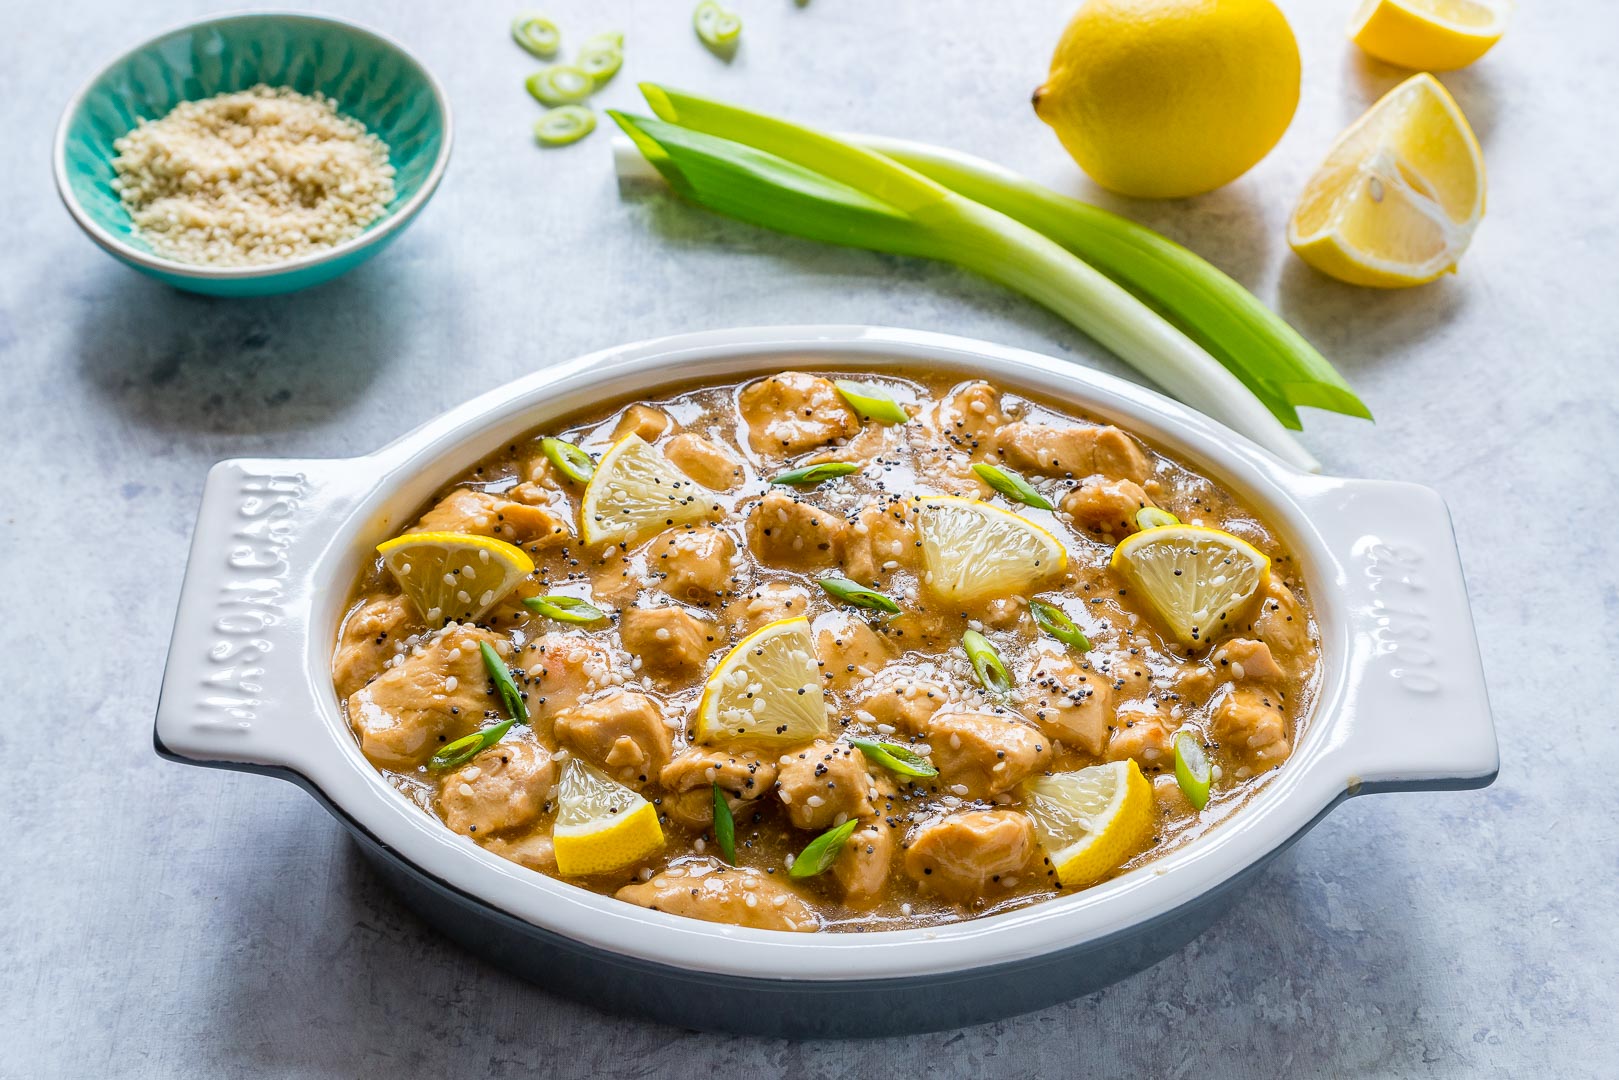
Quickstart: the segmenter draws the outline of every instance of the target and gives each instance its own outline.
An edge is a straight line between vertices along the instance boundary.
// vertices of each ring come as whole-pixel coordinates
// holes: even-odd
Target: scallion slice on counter
[[[1179,519],[1173,514],[1160,508],[1150,506],[1139,509],[1135,516],[1135,524],[1139,530],[1144,531],[1153,528],[1180,524]]]
[[[710,49],[723,55],[734,51],[743,27],[741,18],[734,12],[725,8],[715,0],[703,0],[696,7],[693,14],[693,25],[699,39]]]
[[[582,598],[557,594],[526,598],[522,602],[523,606],[545,617],[568,623],[584,625],[607,620],[607,614]]]
[[[429,766],[433,771],[441,771],[458,767],[499,742],[517,721],[513,719],[508,719],[493,726],[453,741],[445,746],[430,759]]]
[[[971,469],[996,491],[1015,501],[1044,510],[1054,510],[1054,505],[1042,495],[1023,477],[1014,471],[986,463],[975,463]]]
[[[1013,680],[1000,656],[986,637],[980,632],[970,629],[963,633],[962,643],[976,676],[983,687],[992,693],[1005,694],[1012,690]]]
[[[900,606],[893,600],[880,592],[867,588],[852,580],[836,576],[817,579],[818,583],[828,594],[837,599],[856,606],[889,614],[898,614],[901,610]]]
[[[529,717],[523,698],[503,660],[487,642],[479,642],[479,648],[487,673],[494,684],[509,716],[517,722],[527,724]]]
[[[568,145],[583,139],[595,129],[596,121],[594,113],[584,105],[563,105],[548,110],[535,122],[533,131],[537,142],[544,146],[552,147]]]
[[[588,483],[594,473],[595,464],[590,455],[575,445],[561,439],[548,437],[541,440],[542,453],[564,476],[578,483]]]
[[[823,833],[810,842],[796,858],[789,872],[792,878],[806,878],[819,875],[833,866],[847,841],[859,824],[858,819],[853,818]]]
[[[859,749],[869,760],[899,775],[918,778],[930,778],[938,775],[938,771],[928,759],[899,744],[851,737],[849,743]]]
[[[890,425],[906,423],[910,416],[899,402],[872,386],[848,380],[835,380],[834,386],[852,409],[863,418]]]
[[[1039,629],[1062,643],[1083,653],[1089,651],[1092,646],[1087,637],[1062,609],[1051,603],[1031,598],[1030,603],[1031,612]]]
[[[512,34],[517,44],[536,57],[548,59],[554,56],[560,46],[561,36],[558,27],[549,19],[536,14],[520,15],[513,23]]]
[[[860,466],[850,463],[832,461],[809,466],[780,473],[770,480],[770,484],[804,486],[818,484],[826,480],[854,473],[860,471]]]
[[[595,90],[595,82],[591,75],[576,65],[568,64],[553,64],[531,75],[525,82],[528,92],[541,103],[551,107],[581,103]]]
[[[735,836],[735,821],[723,789],[716,782],[713,786],[713,801],[714,833],[717,844],[726,862],[736,866]]]
[[[599,88],[615,76],[623,64],[624,34],[615,31],[594,35],[582,44],[574,60],[578,67],[590,74]]]
[[[1207,805],[1210,795],[1212,772],[1208,757],[1194,732],[1183,729],[1176,734],[1173,741],[1175,757],[1175,775],[1180,788],[1194,808],[1200,811]]]

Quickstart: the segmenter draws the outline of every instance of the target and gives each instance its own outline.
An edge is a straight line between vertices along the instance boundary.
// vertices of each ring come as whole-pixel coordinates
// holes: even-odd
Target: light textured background
[[[986,283],[944,267],[787,241],[654,197],[621,198],[611,178],[605,133],[562,153],[528,144],[535,108],[519,84],[532,65],[506,38],[506,3],[323,4],[395,33],[445,78],[457,113],[457,150],[441,193],[397,247],[350,277],[311,294],[258,302],[216,302],[173,293],[111,262],[75,231],[50,188],[47,148],[59,108],[96,65],[148,34],[218,7],[204,2],[30,4],[0,38],[0,580],[0,683],[9,688],[0,746],[8,770],[0,902],[0,1074],[7,1077],[880,1075],[1435,1076],[1616,1076],[1619,847],[1614,686],[1619,597],[1610,511],[1619,498],[1619,298],[1614,5],[1602,0],[1526,4],[1502,47],[1473,70],[1445,77],[1478,130],[1491,166],[1491,209],[1458,278],[1402,294],[1364,292],[1317,277],[1287,252],[1283,228],[1293,197],[1336,133],[1401,75],[1358,56],[1341,35],[1352,0],[1283,0],[1299,36],[1307,74],[1298,118],[1276,152],[1235,186],[1196,201],[1125,205],[1088,186],[1026,106],[1072,0],[989,5],[958,0],[734,0],[748,21],[741,53],[727,68],[692,40],[687,0],[545,2],[569,35],[625,27],[629,61],[604,103],[634,105],[634,80],[653,77],[831,126],[935,140],[979,153],[1132,215],[1203,252],[1277,306],[1342,367],[1380,418],[1375,426],[1311,414],[1308,442],[1335,473],[1420,480],[1441,488],[1454,510],[1501,734],[1502,779],[1485,793],[1384,796],[1347,803],[1276,864],[1234,915],[1164,964],[1087,999],[990,1026],[909,1040],[797,1044],[710,1037],[604,1016],[512,979],[442,942],[381,888],[334,821],[291,785],[160,762],[150,751],[150,725],[190,529],[207,465],[222,456],[362,453],[464,398],[540,366],[613,343],[695,328],[814,321],[874,322],[981,336],[1119,370],[1068,326]]]

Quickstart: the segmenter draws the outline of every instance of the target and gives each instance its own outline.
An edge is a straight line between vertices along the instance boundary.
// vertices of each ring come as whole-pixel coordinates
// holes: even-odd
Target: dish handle
[[[1489,786],[1499,770],[1499,751],[1456,541],[1448,509],[1437,492],[1420,485],[1397,482],[1310,478],[1309,516],[1335,557],[1348,634],[1333,635],[1348,648],[1349,674],[1333,740],[1323,760],[1343,777],[1350,794],[1394,790],[1468,789]]]
[[[154,744],[158,754],[174,760],[254,771],[300,770],[304,750],[317,743],[322,714],[321,689],[311,682],[306,654],[315,592],[311,572],[321,561],[348,509],[368,487],[359,480],[369,472],[353,460],[304,461],[237,459],[220,462],[208,474],[188,559],[154,726]]]

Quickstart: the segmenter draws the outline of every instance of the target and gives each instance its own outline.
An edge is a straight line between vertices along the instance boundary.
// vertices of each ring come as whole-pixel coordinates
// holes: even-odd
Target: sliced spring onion
[[[556,438],[547,437],[541,440],[542,453],[563,475],[578,483],[588,483],[594,473],[595,464],[590,455],[572,443]]]
[[[823,833],[810,842],[797,857],[788,874],[794,878],[805,878],[819,875],[832,867],[846,842],[859,824],[858,819],[853,818]]]
[[[1036,599],[1030,599],[1030,607],[1037,626],[1044,632],[1059,641],[1083,653],[1089,651],[1092,646],[1087,637],[1062,609],[1050,603]]]
[[[743,27],[741,18],[734,12],[725,8],[714,0],[702,0],[695,9],[693,15],[693,25],[699,39],[711,50],[724,54],[734,50]]]
[[[893,600],[880,592],[867,588],[852,580],[835,576],[819,578],[818,583],[828,594],[837,599],[856,606],[889,614],[898,614],[901,610],[900,606]]]
[[[1153,528],[1180,524],[1179,519],[1173,514],[1160,508],[1151,506],[1139,509],[1135,516],[1135,524],[1139,530],[1144,531]]]
[[[898,401],[869,385],[847,380],[837,380],[833,383],[840,394],[854,411],[865,419],[877,421],[884,424],[903,424],[909,420],[909,415]]]
[[[1211,783],[1211,767],[1203,747],[1193,732],[1183,729],[1174,736],[1175,772],[1178,785],[1195,809],[1202,810],[1209,802]]]
[[[430,759],[429,766],[432,770],[439,771],[458,767],[499,742],[517,721],[513,718],[456,740],[444,746]]]
[[[1013,680],[1000,656],[986,637],[978,631],[968,629],[963,635],[962,643],[976,676],[983,687],[994,694],[1006,694],[1012,689]]]
[[[928,759],[899,744],[851,737],[850,744],[861,750],[869,760],[899,775],[920,778],[930,778],[938,775],[938,771]]]
[[[735,838],[735,822],[723,789],[717,783],[713,785],[713,801],[714,831],[716,842],[725,860],[732,865],[736,865]]]
[[[842,462],[825,462],[814,465],[781,473],[771,479],[769,483],[781,485],[814,485],[830,479],[858,472],[861,467],[855,464]]]
[[[512,37],[522,48],[539,58],[548,59],[556,54],[560,45],[561,37],[559,28],[550,20],[535,13],[517,17],[512,26]]]
[[[546,111],[534,125],[534,136],[541,145],[553,147],[571,144],[589,135],[596,128],[596,117],[590,109],[582,105],[562,105]]]
[[[523,606],[545,617],[564,622],[583,625],[603,621],[608,618],[607,614],[583,599],[572,596],[554,594],[527,598],[522,601]]]
[[[1011,470],[987,463],[975,463],[971,469],[995,490],[1010,499],[1044,510],[1054,510],[1054,505],[1042,495],[1019,474]]]
[[[618,73],[623,63],[624,34],[615,31],[594,35],[583,43],[574,59],[576,65],[591,75],[597,86],[602,86]]]
[[[530,719],[520,691],[511,677],[510,671],[494,649],[486,642],[479,642],[480,652],[486,671],[493,682],[509,716],[517,722],[527,724]]]
[[[528,92],[541,103],[551,107],[581,103],[595,90],[595,82],[591,75],[576,65],[568,64],[552,64],[531,75],[525,82]]]

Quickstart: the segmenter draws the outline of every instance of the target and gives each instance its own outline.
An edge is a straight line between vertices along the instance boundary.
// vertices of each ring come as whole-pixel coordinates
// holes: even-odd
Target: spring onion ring
[[[512,678],[509,670],[504,662],[487,642],[480,642],[479,647],[484,666],[500,697],[510,717],[517,722],[527,724],[529,717],[522,695]]]
[[[811,485],[818,484],[826,480],[858,472],[861,467],[855,464],[835,461],[822,463],[781,473],[771,479],[769,483],[780,485]]]
[[[987,483],[991,488],[1010,499],[1039,509],[1054,510],[1054,505],[1042,495],[1021,475],[1011,470],[987,463],[975,463],[971,470]]]
[[[436,772],[457,767],[474,758],[485,750],[499,742],[517,721],[513,718],[456,740],[446,745],[430,759],[429,767]]]
[[[568,64],[553,64],[531,75],[525,82],[528,92],[542,104],[553,107],[583,102],[595,90],[595,82],[591,75],[576,65]]]
[[[938,775],[938,771],[928,759],[899,744],[851,737],[849,743],[859,749],[871,761],[899,775],[918,778],[930,778]]]
[[[1173,741],[1175,756],[1175,775],[1180,788],[1194,808],[1200,811],[1207,805],[1210,795],[1212,769],[1204,749],[1193,732],[1183,729],[1176,734]]]
[[[541,448],[544,455],[558,471],[569,479],[579,483],[588,483],[594,473],[595,465],[590,455],[575,445],[561,439],[548,437],[541,440]]]
[[[846,822],[823,833],[809,843],[795,860],[789,872],[792,878],[805,878],[819,875],[832,867],[846,842],[859,824],[858,818],[851,818]]]
[[[624,34],[615,31],[594,35],[583,43],[574,59],[575,65],[590,74],[598,88],[611,80],[619,71],[623,62]]]
[[[523,606],[541,615],[558,621],[582,625],[603,621],[608,618],[607,614],[581,598],[564,595],[547,595],[522,599]]]
[[[1062,609],[1050,603],[1036,599],[1030,599],[1031,612],[1039,629],[1059,641],[1081,652],[1088,652],[1092,646],[1087,637]]]
[[[847,380],[836,380],[834,384],[839,393],[853,410],[863,418],[886,424],[899,424],[909,421],[909,415],[899,402],[868,385]]]
[[[517,17],[512,26],[512,35],[518,45],[536,57],[548,59],[554,56],[560,47],[561,37],[559,29],[554,22],[536,13]]]
[[[982,633],[969,629],[963,634],[962,643],[978,680],[985,689],[995,694],[1006,694],[1012,689],[1013,680],[998,652]]]
[[[702,0],[695,9],[693,15],[693,24],[698,37],[709,50],[721,53],[727,53],[734,50],[742,30],[742,20],[736,13],[723,7],[715,0]]]
[[[1139,509],[1135,516],[1135,523],[1139,531],[1145,531],[1152,528],[1181,524],[1177,516],[1160,508],[1150,506]]]
[[[865,587],[850,579],[833,576],[818,579],[818,583],[828,594],[837,599],[859,607],[892,615],[900,612],[901,608],[894,600],[879,592]]]
[[[568,145],[583,139],[596,128],[596,116],[590,109],[582,105],[563,105],[547,110],[534,124],[534,136],[541,145],[551,147]]]
[[[735,839],[735,822],[723,789],[715,782],[713,789],[714,832],[717,845],[725,859],[731,865],[736,865]]]

